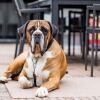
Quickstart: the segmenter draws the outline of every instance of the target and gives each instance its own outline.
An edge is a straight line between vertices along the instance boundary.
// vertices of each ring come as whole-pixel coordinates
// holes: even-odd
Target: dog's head
[[[50,24],[51,23],[45,20],[30,20],[28,21],[22,26],[18,29],[19,31],[19,33],[24,33],[26,37],[26,39],[31,48],[31,52],[33,53],[35,57],[39,57],[44,53],[48,46],[50,41],[53,39],[53,30],[56,32],[55,30],[57,30],[55,26],[52,28],[52,25]]]

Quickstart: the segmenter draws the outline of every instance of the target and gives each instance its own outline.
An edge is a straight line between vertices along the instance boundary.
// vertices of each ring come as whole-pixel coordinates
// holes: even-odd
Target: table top
[[[46,0],[42,1],[39,1],[39,3],[36,3],[43,7],[46,6],[50,6],[51,7],[52,17],[52,23],[55,23],[53,24],[58,25],[58,19],[59,21],[58,16],[59,16],[58,13],[59,7],[64,8],[82,8],[86,10],[86,6],[92,5],[95,4],[100,4],[100,0]],[[32,6],[32,3],[29,4]],[[33,3],[34,5],[34,2]]]
[[[40,5],[46,6],[51,5],[54,1],[56,6],[56,4],[61,5],[89,5],[96,4],[100,3],[100,0],[44,0],[44,2],[40,2]]]

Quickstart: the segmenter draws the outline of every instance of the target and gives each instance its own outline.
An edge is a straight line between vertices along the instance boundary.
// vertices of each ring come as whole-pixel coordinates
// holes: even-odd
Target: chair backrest
[[[88,36],[89,38],[88,37],[89,44],[89,49],[93,48],[92,47],[93,42],[92,41],[92,36],[94,39],[94,48],[95,48],[100,51],[100,37],[99,39],[100,35],[100,16],[99,18],[100,14],[100,5],[99,4],[95,4],[92,6],[87,6],[86,15],[86,33],[90,35]]]
[[[17,0],[19,5],[21,9],[26,7],[24,1],[22,0]]]
[[[78,17],[74,17],[70,19],[70,24],[73,25],[79,26],[79,18]]]
[[[18,4],[19,9],[21,9],[26,7],[24,1],[22,0],[13,0],[15,5],[17,6]]]
[[[26,7],[24,1],[22,0],[13,0],[13,2],[16,8],[17,12],[19,16],[22,16],[21,12],[21,8],[22,9]]]
[[[7,4],[9,5],[8,8],[9,12],[8,15],[7,19],[8,17],[8,24],[14,25],[18,25],[19,23],[18,15],[17,15],[14,4],[12,3]]]
[[[76,11],[69,11],[69,26],[71,31],[75,31],[80,32],[80,29],[82,29],[82,12]]]

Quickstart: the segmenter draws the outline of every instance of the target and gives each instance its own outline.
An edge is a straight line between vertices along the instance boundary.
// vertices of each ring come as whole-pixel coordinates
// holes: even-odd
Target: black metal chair
[[[68,53],[69,57],[70,55],[70,51],[71,39],[71,35],[73,35],[73,55],[75,55],[75,41],[76,43],[75,38],[77,33],[80,33],[80,39],[81,51],[83,52],[84,46],[83,45],[84,42],[83,39],[84,41],[83,36],[83,25],[82,21],[83,17],[83,11],[69,11],[69,28],[68,41],[68,50],[69,48]],[[85,55],[83,53],[82,54]],[[71,34],[72,33],[74,34]]]
[[[37,7],[35,3],[34,9],[32,5],[32,8],[30,8],[26,5],[25,4],[23,0],[13,0],[14,3],[19,17],[20,22],[20,26],[24,24],[26,21],[27,20],[31,19],[30,18],[31,13],[32,14],[35,15],[36,13],[40,13],[45,12],[50,10],[50,8],[44,7],[42,8],[38,6]],[[25,40],[25,35],[24,33],[21,37],[21,39],[18,35],[17,38],[16,45],[15,56],[13,57],[15,57],[23,51]],[[38,19],[41,17],[36,18]],[[19,47],[19,49],[17,48]],[[19,43],[19,46],[18,45]]]
[[[100,31],[100,27],[97,26],[99,26],[98,23],[99,25],[98,21],[99,17],[98,16],[98,10],[100,14],[100,4],[93,4],[93,6],[87,6],[86,15],[86,37],[85,35],[86,40],[85,43],[86,41],[85,52],[85,70],[87,70],[87,64],[88,60],[87,62],[88,59],[87,58],[89,50],[91,50],[91,55],[92,53],[91,58],[91,77],[93,77],[93,74],[94,64],[97,64],[98,56],[98,49],[99,51],[98,44],[98,34]],[[89,16],[91,10],[93,14],[93,25],[91,26],[89,26]],[[89,46],[89,33],[93,34],[92,35],[92,44],[90,48]],[[95,37],[94,39],[95,35],[96,33],[96,44],[94,47],[94,41]],[[94,55],[94,50],[96,52],[95,54],[95,58]],[[97,19],[96,21],[96,17],[97,15]],[[96,22],[97,24],[98,25],[95,24]]]
[[[7,33],[7,16],[8,16],[6,11],[7,11],[6,7],[4,7],[8,5],[4,3],[0,3],[0,38],[4,38],[6,33]]]
[[[16,38],[16,34],[13,33],[17,33],[17,28],[19,24],[19,22],[15,8],[14,4],[12,2],[10,3],[9,3],[8,7],[9,11],[8,16],[10,16],[6,18],[8,19],[6,23],[7,23],[7,33],[9,34],[9,38],[12,38],[10,39],[15,38]]]

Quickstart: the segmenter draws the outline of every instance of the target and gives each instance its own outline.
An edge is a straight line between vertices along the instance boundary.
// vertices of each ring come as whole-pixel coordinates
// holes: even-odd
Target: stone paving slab
[[[100,96],[96,96],[95,98],[95,96],[89,97],[65,97],[57,98],[59,97],[53,98],[55,97],[51,98],[47,98],[49,97],[43,98],[37,98],[37,97],[30,99],[32,98],[24,99],[17,99],[11,98],[10,94],[9,94],[7,89],[6,88],[4,84],[0,84],[0,100],[100,100]]]
[[[47,98],[38,98],[36,97],[32,99],[33,98],[23,99],[15,99],[11,97],[5,85],[4,84],[0,84],[0,100],[100,100],[100,96],[92,96],[88,97],[90,96],[86,97],[87,96],[83,97],[63,97],[59,98],[57,97],[51,98],[45,97]],[[13,56],[14,58],[15,44],[0,44],[0,67],[2,66],[2,69],[0,68],[1,72],[0,70],[0,75],[3,69],[4,70],[9,63],[11,60],[12,62]],[[72,60],[75,61],[75,62],[69,64],[69,73],[71,76],[78,77],[90,77],[90,66],[88,67],[88,71],[85,71],[84,68],[84,64],[80,63],[80,61]],[[94,77],[100,77],[100,66],[96,67],[95,68],[94,73]],[[98,89],[100,89],[99,87]]]
[[[77,97],[92,96],[100,96],[100,89],[97,88],[100,88],[100,78],[98,77],[90,78],[92,77],[70,77],[66,75],[65,75],[63,79],[61,80],[60,84],[60,88],[56,90],[49,93],[48,97],[57,97],[61,98],[62,97]],[[34,87],[29,89],[21,89],[18,84],[18,82],[14,81],[8,81],[10,82],[6,83],[6,86],[11,96],[11,97],[16,98],[34,98],[34,95],[37,89],[38,88]]]
[[[0,84],[0,100],[10,100],[11,98],[4,84]]]
[[[100,97],[98,96],[84,97],[66,97],[62,98],[64,97],[60,98],[43,98],[45,99],[36,98],[30,99],[32,98],[26,99],[17,99],[11,98],[11,94],[9,94],[7,88],[4,86],[6,85],[0,84],[0,94],[1,92],[0,96],[0,100],[100,100]],[[91,77],[89,75],[89,70],[88,72],[84,71],[84,66],[81,65],[83,64],[69,64],[69,78],[76,77],[85,77],[83,78],[87,77]],[[3,65],[3,70],[6,68],[4,67],[8,65]],[[95,74],[97,72],[96,68],[95,70]],[[99,75],[98,75],[94,77],[99,77]],[[1,69],[0,73],[2,71]],[[99,74],[99,71],[98,72]]]

